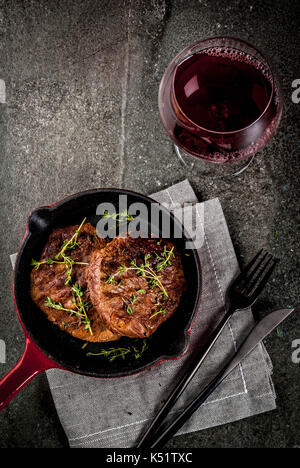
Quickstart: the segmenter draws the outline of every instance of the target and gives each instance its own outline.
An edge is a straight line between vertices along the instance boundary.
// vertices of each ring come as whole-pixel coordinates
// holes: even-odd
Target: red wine
[[[159,94],[159,109],[163,124],[169,135],[178,146],[195,156],[214,162],[224,162],[237,160],[249,157],[264,147],[277,130],[281,118],[283,103],[280,87],[268,63],[261,54],[250,45],[231,38],[213,38],[205,40],[185,49],[171,62],[162,79]],[[211,46],[212,43],[221,43],[225,46]],[[209,47],[205,47],[205,43],[210,43]],[[194,49],[199,49],[194,53],[190,52]]]
[[[218,132],[232,132],[248,126],[258,119],[268,104],[272,91],[272,87],[268,78],[255,65],[246,54],[239,54],[239,52],[224,53],[216,52],[195,54],[180,64],[176,71],[174,82],[175,96],[181,111],[193,122],[203,128]]]

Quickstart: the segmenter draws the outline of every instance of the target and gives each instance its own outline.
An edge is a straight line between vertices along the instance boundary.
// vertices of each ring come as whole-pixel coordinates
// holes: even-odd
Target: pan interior
[[[21,320],[29,336],[47,356],[60,365],[69,370],[87,375],[99,377],[113,377],[131,374],[139,371],[163,359],[175,358],[184,353],[188,345],[188,330],[198,306],[201,290],[201,275],[200,264],[196,250],[185,250],[187,237],[180,223],[171,215],[170,219],[171,233],[169,239],[175,243],[181,253],[187,287],[182,296],[180,304],[173,316],[160,326],[158,330],[147,340],[147,348],[139,358],[135,357],[134,353],[128,353],[124,359],[118,358],[111,362],[107,358],[100,356],[87,356],[87,352],[98,353],[102,350],[114,347],[134,347],[142,349],[143,339],[132,339],[124,337],[117,341],[109,343],[90,343],[83,348],[86,342],[75,338],[59,329],[56,325],[52,324],[32,300],[30,294],[30,265],[32,258],[38,259],[52,229],[75,224],[80,224],[83,218],[87,217],[87,221],[96,226],[99,216],[95,215],[97,206],[101,203],[108,202],[113,203],[118,211],[119,195],[126,194],[128,198],[128,205],[138,202],[145,203],[150,210],[153,200],[133,192],[107,189],[85,192],[74,196],[52,207],[39,210],[32,214],[28,224],[29,230],[20,250],[15,271],[15,298]],[[177,233],[182,230],[182,238],[174,238],[174,228]],[[161,217],[170,216],[169,212],[163,209]],[[149,231],[154,231],[149,214]]]

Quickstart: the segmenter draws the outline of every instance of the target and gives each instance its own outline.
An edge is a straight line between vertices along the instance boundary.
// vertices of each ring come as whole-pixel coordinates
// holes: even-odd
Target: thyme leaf
[[[129,214],[127,210],[122,211],[124,212],[118,213],[110,213],[108,212],[110,211],[106,210],[103,215],[103,218],[109,218],[113,219],[120,224],[125,222],[128,221],[132,221],[134,218],[134,216]]]
[[[83,292],[79,284],[75,283],[72,287],[72,289],[74,300],[74,304],[76,304],[77,309],[80,314],[81,314],[83,318],[82,318],[81,322],[85,324],[85,329],[89,330],[90,334],[93,335],[92,329],[91,328],[91,324],[90,320],[87,315],[87,311],[91,306],[91,304],[86,302],[82,300],[83,294]]]
[[[127,300],[126,299],[122,297],[122,300],[125,305],[126,310],[129,315],[131,315],[134,311],[133,306],[137,300],[138,298],[137,296],[133,295],[132,294],[132,298]]]
[[[167,312],[166,308],[163,307],[157,311],[153,314],[152,314],[150,318],[152,318],[157,315],[160,314],[166,314]]]
[[[85,355],[90,356],[103,356],[109,359],[110,362],[114,361],[117,358],[121,356],[124,361],[126,353],[127,354],[130,353],[130,348],[110,348],[106,350],[104,348],[101,352],[97,353],[92,353],[90,352]]]
[[[139,359],[148,347],[148,344],[146,339],[144,339],[143,342],[142,348],[139,350],[137,347],[133,346],[133,348],[134,354],[136,359]]]
[[[74,264],[79,265],[88,265],[88,263],[82,262],[77,262],[75,261],[70,257],[65,256],[64,259],[66,260],[62,261],[56,261],[50,258],[47,259],[43,261],[37,261],[34,259],[31,260],[31,264],[30,265],[34,267],[35,270],[38,270],[41,265],[46,264],[50,265],[57,264],[66,264],[67,261],[68,263],[74,265]]]
[[[62,248],[55,258],[58,259],[61,257],[64,257],[64,254],[66,250],[72,250],[77,246],[78,246],[77,240],[80,234],[81,229],[86,220],[86,218],[84,218],[82,222],[73,235],[70,239],[69,241],[64,241],[62,247]]]
[[[109,276],[109,282],[111,283],[117,275],[122,274],[130,270],[136,271],[137,275],[147,279],[150,288],[159,287],[164,297],[168,297],[168,294],[161,281],[160,280],[160,276],[158,276],[156,272],[152,269],[150,265],[149,260],[152,256],[150,254],[146,254],[144,258],[144,263],[138,266],[136,260],[131,260],[129,268],[125,265],[119,266],[118,271],[114,274]]]
[[[39,269],[39,267],[43,264],[50,264],[48,265],[57,264],[62,264],[65,262],[61,261],[55,261],[50,258],[43,261],[37,261],[34,259],[33,258],[30,265],[34,267],[35,270]]]
[[[156,267],[156,269],[158,272],[164,269],[166,266],[171,265],[172,265],[172,261],[171,259],[175,257],[174,253],[173,252],[174,248],[173,246],[171,250],[167,250],[167,248],[168,247],[164,246],[164,249],[161,255],[156,254],[156,258],[160,261],[159,262]]]
[[[61,303],[57,303],[53,302],[51,298],[49,297],[47,297],[44,304],[49,307],[53,308],[54,309],[66,311],[71,314],[73,314],[76,312],[72,309],[70,309],[64,308],[62,304]]]
[[[66,272],[66,278],[65,285],[71,285],[72,281],[72,273],[74,264],[79,265],[88,265],[88,263],[82,262],[76,262],[70,257],[65,254],[65,250],[71,250],[78,246],[77,240],[79,235],[80,235],[80,231],[86,219],[85,217],[81,224],[69,241],[64,241],[61,249],[59,253],[55,256],[55,260],[49,258],[43,261],[39,262],[32,258],[31,265],[37,270],[43,264],[50,264],[48,265],[57,264],[65,264]],[[62,258],[62,261],[58,261],[59,258]]]
[[[79,319],[78,326],[85,324],[85,329],[89,330],[90,334],[93,335],[90,320],[87,315],[87,311],[91,306],[91,304],[82,300],[83,293],[80,286],[76,282],[72,287],[74,309],[66,308],[60,303],[56,303],[48,296],[44,304],[48,307],[58,310],[64,311],[70,314],[71,316],[75,315]]]
[[[109,275],[108,279],[106,281],[107,284],[115,284],[115,280],[114,275]]]
[[[45,304],[45,306],[58,310],[64,311],[69,313],[71,316],[74,315],[75,315],[81,319],[83,316],[81,312],[75,309],[64,308],[62,304],[60,303],[56,303],[49,297],[47,297],[44,304]]]
[[[85,355],[88,356],[101,356],[106,358],[111,362],[118,358],[123,358],[121,359],[125,360],[126,355],[132,354],[135,358],[136,359],[140,359],[141,357],[148,347],[148,344],[146,339],[144,339],[143,342],[142,346],[140,349],[136,346],[123,347],[116,348],[112,347],[108,349],[104,349],[102,350],[98,353],[94,353],[90,352]]]

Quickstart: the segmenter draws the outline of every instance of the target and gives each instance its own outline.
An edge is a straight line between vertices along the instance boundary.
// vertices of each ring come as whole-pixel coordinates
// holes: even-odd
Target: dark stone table
[[[279,268],[254,309],[258,315],[273,309],[297,303],[299,295],[299,157],[299,105],[292,102],[292,82],[299,77],[299,2],[295,0],[234,1],[212,0],[148,0],[79,0],[60,2],[52,0],[0,0],[0,78],[6,82],[6,104],[0,104],[1,207],[0,336],[7,344],[7,363],[0,365],[0,376],[4,375],[18,360],[24,348],[23,334],[14,310],[11,289],[12,272],[8,254],[16,251],[24,233],[27,213],[38,206],[51,203],[74,192],[95,187],[124,187],[146,193],[160,190],[186,177],[186,172],[174,155],[172,145],[162,127],[157,110],[158,85],[165,68],[174,55],[185,46],[204,37],[223,34],[241,37],[258,46],[273,62],[281,77],[285,98],[285,110],[278,134],[257,157],[253,165],[239,178],[214,180],[192,172],[188,177],[200,200],[220,197],[240,264],[244,264],[262,244],[283,259]],[[299,365],[291,363],[292,341],[300,338],[300,316],[295,312],[282,326],[278,333],[274,332],[266,339],[266,345],[274,364],[274,381],[277,393],[278,410],[228,425],[173,438],[168,447],[300,447],[299,420]],[[67,443],[54,408],[45,375],[40,375],[26,387],[0,416],[0,447],[65,447]]]

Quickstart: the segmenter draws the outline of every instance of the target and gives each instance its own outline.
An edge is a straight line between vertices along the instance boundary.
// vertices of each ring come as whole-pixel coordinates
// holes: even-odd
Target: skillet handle
[[[5,408],[10,401],[22,390],[24,386],[32,380],[38,374],[43,371],[52,368],[59,368],[59,366],[44,355],[30,339],[26,335],[26,347],[23,356],[13,369],[0,380],[0,411]]]

